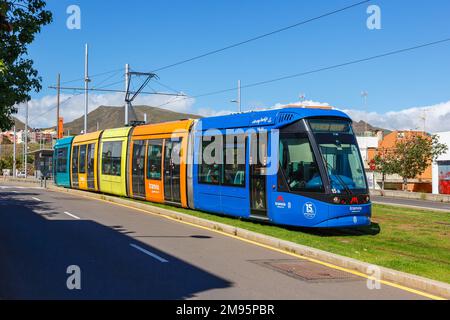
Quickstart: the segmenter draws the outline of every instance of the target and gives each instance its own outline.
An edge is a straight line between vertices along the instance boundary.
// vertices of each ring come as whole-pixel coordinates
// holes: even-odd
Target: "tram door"
[[[88,189],[94,190],[95,188],[95,177],[94,173],[95,153],[95,144],[90,144],[88,145],[87,154],[87,185]]]
[[[266,183],[267,149],[268,145],[267,141],[268,137],[267,131],[260,133],[251,134],[250,159],[250,203],[251,215],[255,217],[267,218],[267,196]]]
[[[145,146],[145,140],[139,141],[133,141],[132,162],[132,188],[133,196],[137,198],[145,198]]]
[[[174,138],[165,140],[164,165],[164,198],[166,202],[181,203],[180,180],[181,143],[182,139],[180,138]]]
[[[79,186],[78,173],[78,168],[79,156],[78,154],[79,150],[79,146],[75,146],[73,147],[72,156],[72,186],[76,188],[80,187]]]

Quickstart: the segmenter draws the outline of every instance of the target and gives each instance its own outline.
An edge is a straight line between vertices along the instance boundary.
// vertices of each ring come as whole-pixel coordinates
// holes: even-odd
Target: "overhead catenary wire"
[[[92,75],[90,75],[90,79],[106,75],[113,73],[115,73],[123,70],[122,68],[120,69],[116,69],[100,73]],[[86,79],[83,77],[81,78],[79,78],[62,82],[61,81],[61,85],[69,84],[72,83],[80,81],[84,81]]]
[[[314,69],[307,71],[289,75],[279,77],[267,80],[256,82],[241,86],[241,88],[249,88],[263,85],[271,83],[289,79],[308,75],[325,71],[331,70],[374,60],[407,52],[448,42],[450,42],[450,38],[446,38],[440,40],[426,43],[414,46],[401,49],[395,50],[372,56],[332,65],[325,67]],[[192,99],[209,96],[215,95],[232,91],[234,91],[238,88],[236,87],[224,89],[198,95],[192,96],[188,96],[177,101],[178,102],[182,100],[188,99]],[[165,106],[176,101],[169,101],[157,106],[158,107]]]
[[[42,113],[34,117],[30,120],[29,119],[29,123],[32,123],[36,120],[40,118],[57,108],[57,105],[54,105],[49,109]],[[61,106],[73,98],[82,94],[84,93],[82,92],[80,93],[78,93],[74,94],[66,99],[60,103],[60,107]]]
[[[248,84],[240,87],[243,88],[249,88],[298,77],[335,69],[370,61],[411,51],[444,43],[449,42],[450,38],[443,39],[418,45],[388,52],[364,58],[350,61],[329,66],[298,73],[279,77],[271,79]],[[157,94],[161,95],[174,96],[173,98],[166,102],[155,107],[161,107],[180,101],[215,95],[234,91],[238,88],[235,87],[214,91],[193,96],[188,96],[184,94],[157,93],[151,92],[142,92],[142,94]],[[96,91],[113,92],[124,93],[124,90],[102,89],[91,88],[90,91]],[[56,106],[53,107],[42,114],[32,119],[31,122],[56,108]],[[85,90],[82,88],[65,88],[61,90]],[[73,95],[75,96],[80,95],[79,94]]]
[[[106,78],[96,85],[95,87],[98,88],[102,85],[106,82],[118,76],[119,75],[123,78],[124,75],[123,70],[120,70],[114,73],[110,76]],[[108,87],[112,85],[110,84],[106,85],[104,85],[104,87]],[[119,81],[122,83],[123,81],[124,80]],[[118,83],[119,82],[115,82],[114,84]]]
[[[161,86],[169,90],[177,93],[181,93],[182,91],[180,90],[176,90],[178,89],[172,88],[172,87],[165,84],[157,80],[152,80]]]
[[[185,94],[181,93],[158,92],[140,91],[139,94],[157,95],[170,96],[186,96]],[[91,88],[87,90],[90,91],[104,92],[121,93],[126,93],[126,90],[112,89]],[[64,91],[78,91],[85,90],[84,88],[70,87],[62,87],[61,90]],[[129,93],[133,94],[137,93],[137,91],[130,91]],[[57,87],[50,86],[49,88],[54,89]]]
[[[339,13],[367,3],[373,0],[364,0],[326,13],[296,23],[285,27],[244,40],[227,46],[204,53],[196,56],[173,63],[156,69],[151,72],[157,72],[190,62],[215,54],[255,41],[295,28]]]
[[[183,64],[197,60],[215,54],[252,42],[301,26],[339,13],[367,3],[373,0],[364,0],[323,14],[296,23],[288,26],[271,31],[239,42],[217,49],[208,52],[170,64],[156,69],[151,72],[156,72],[164,70]],[[117,72],[122,70],[121,68],[112,70],[96,74],[90,76],[91,79],[97,77]],[[67,81],[60,83],[63,85],[85,80],[84,76],[83,78],[80,78]]]
[[[103,83],[113,78],[118,75],[119,72],[124,71],[121,69],[117,70],[115,70],[113,75],[105,79],[98,84],[92,88],[88,89],[88,91],[95,91],[99,90],[104,87],[98,88],[102,83]],[[49,113],[57,108],[57,105],[53,105],[51,108],[40,114],[32,118],[29,122],[31,123]],[[60,103],[60,106],[77,96],[84,94],[84,92],[80,92],[78,93],[73,93],[73,95],[69,97]],[[60,88],[62,92],[63,91],[78,91],[80,90],[68,89]],[[98,74],[101,75],[109,74],[113,73],[113,72],[106,72],[108,73]],[[82,88],[76,88],[81,90],[79,91],[83,91],[86,89]],[[56,88],[52,86],[51,86],[50,88]],[[123,82],[122,80],[119,82]],[[63,83],[67,83],[69,82],[65,82]],[[103,91],[105,90],[100,90]]]

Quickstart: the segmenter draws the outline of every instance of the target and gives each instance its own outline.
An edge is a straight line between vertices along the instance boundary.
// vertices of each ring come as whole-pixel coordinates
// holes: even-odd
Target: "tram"
[[[321,228],[355,227],[370,224],[371,214],[371,202],[363,164],[350,118],[341,111],[325,108],[288,107],[284,108],[240,113],[228,115],[104,130],[58,140],[55,146],[54,169],[55,184],[64,187],[116,195],[225,215],[270,222],[274,224]]]

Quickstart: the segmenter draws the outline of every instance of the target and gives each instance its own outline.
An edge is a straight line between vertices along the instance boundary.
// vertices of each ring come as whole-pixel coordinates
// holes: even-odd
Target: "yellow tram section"
[[[102,131],[100,131],[90,133],[76,136],[73,141],[71,156],[71,169],[70,171],[72,179],[72,187],[84,190],[99,191],[97,180],[97,169],[98,141]]]
[[[100,140],[99,161],[97,162],[99,166],[99,190],[102,192],[122,196],[127,196],[126,179],[127,155],[128,137],[131,127],[124,127],[104,130]]]
[[[184,120],[139,126],[134,129],[131,136],[129,158],[129,162],[132,163],[135,143],[141,141],[145,146],[145,158],[144,162],[145,166],[145,200],[162,203],[169,203],[170,201],[165,196],[165,183],[171,183],[171,178],[166,176],[168,169],[164,166],[172,163],[171,159],[167,159],[167,155],[171,153],[165,150],[172,141],[179,141],[181,145],[179,156],[179,160],[180,164],[179,169],[179,187],[180,199],[179,204],[183,207],[187,207],[187,169],[188,143],[189,129],[195,120]],[[154,175],[150,172],[148,157],[152,154],[152,150],[148,151],[152,144],[157,144],[161,143],[162,147],[160,165],[160,174]],[[128,178],[129,184],[129,193],[130,197],[137,197],[133,189],[133,175],[132,166],[129,166]]]

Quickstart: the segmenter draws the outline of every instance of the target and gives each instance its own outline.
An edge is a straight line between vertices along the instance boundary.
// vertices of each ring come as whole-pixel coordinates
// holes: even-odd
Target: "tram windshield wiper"
[[[350,195],[354,194],[353,193],[345,182],[340,176],[341,175],[335,174],[333,173],[334,169],[326,160],[324,157],[323,160],[326,165],[330,171],[331,184],[333,182],[332,180],[332,176],[336,177],[338,181],[342,186],[346,192]]]

